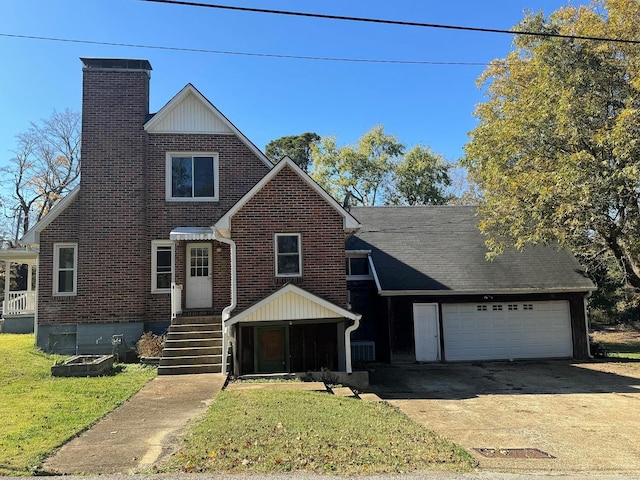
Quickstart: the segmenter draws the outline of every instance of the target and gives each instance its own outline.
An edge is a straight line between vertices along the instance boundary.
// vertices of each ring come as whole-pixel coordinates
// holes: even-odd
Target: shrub
[[[136,345],[137,353],[139,357],[160,357],[166,340],[166,334],[161,335],[157,335],[151,332],[144,332]]]

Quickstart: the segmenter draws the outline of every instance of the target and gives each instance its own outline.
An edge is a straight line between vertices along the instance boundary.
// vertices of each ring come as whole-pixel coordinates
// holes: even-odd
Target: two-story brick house
[[[160,364],[161,374],[232,370],[236,373],[303,372],[325,369],[352,372],[352,360],[403,361],[456,361],[589,356],[586,299],[594,287],[570,252],[550,247],[508,251],[490,263],[485,260],[486,248],[472,207],[377,207],[345,209],[287,158],[275,165],[190,83],[154,115],[149,114],[149,61],[82,58],[83,64],[82,157],[81,184],[25,235],[22,243],[39,252],[37,276],[36,341],[43,350],[64,353],[123,353],[132,348],[144,331],[170,331]],[[21,292],[10,298],[32,298],[34,292]]]
[[[174,323],[185,326],[174,335],[186,341],[175,341],[169,351],[176,357],[162,366],[174,372],[203,371],[220,369],[222,348],[233,345],[236,372],[302,371],[323,369],[350,370],[349,334],[357,325],[360,316],[347,310],[347,291],[344,270],[344,243],[347,234],[360,227],[356,220],[288,159],[275,166],[249,140],[192,85],[187,85],[155,115],[148,114],[150,65],[146,60],[83,59],[82,159],[81,184],[25,236],[22,243],[39,246],[37,344],[46,351],[90,353],[112,351],[112,341],[121,342],[120,349],[132,346],[145,330],[161,329],[169,324],[173,308]],[[198,337],[198,329],[218,338],[222,320],[226,334],[212,343]],[[201,364],[198,370],[190,366],[193,360]]]

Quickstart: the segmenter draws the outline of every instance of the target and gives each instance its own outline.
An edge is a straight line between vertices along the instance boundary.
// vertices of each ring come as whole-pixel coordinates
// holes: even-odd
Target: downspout
[[[354,331],[359,327],[360,323],[361,315],[358,315],[354,320],[353,324],[345,330],[345,355],[346,371],[348,375],[353,373],[352,367],[351,348],[351,341],[350,334]]]
[[[228,343],[229,341],[227,327],[225,323],[231,316],[231,312],[236,308],[237,302],[237,287],[236,264],[236,245],[234,241],[218,235],[216,228],[212,227],[214,240],[224,243],[230,246],[231,266],[230,264],[231,276],[231,304],[224,308],[222,312],[222,325],[223,329],[222,346],[222,353],[223,357],[222,362],[222,374],[227,375],[227,355]],[[231,345],[235,349],[236,345]]]
[[[39,279],[40,274],[39,255],[39,251],[36,258],[36,262],[35,266],[36,270],[36,288],[35,286],[36,298],[34,312],[34,334],[36,346],[38,346],[38,335],[39,325],[38,321],[39,299],[39,284],[40,286]],[[32,268],[32,266],[29,267]]]

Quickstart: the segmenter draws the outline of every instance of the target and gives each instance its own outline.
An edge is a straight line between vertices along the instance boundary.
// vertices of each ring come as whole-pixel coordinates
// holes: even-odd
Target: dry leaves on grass
[[[213,403],[204,420],[194,427],[185,435],[181,452],[167,470],[210,472],[280,472],[298,470],[343,474],[401,472],[434,467],[461,470],[471,469],[472,459],[466,452],[415,423],[393,408],[383,403],[375,404],[353,399],[336,397],[325,393],[258,390],[223,391]]]

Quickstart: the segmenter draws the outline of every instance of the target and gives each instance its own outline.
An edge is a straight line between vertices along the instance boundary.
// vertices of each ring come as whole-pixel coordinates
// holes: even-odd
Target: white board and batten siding
[[[234,133],[228,126],[225,121],[218,116],[191,92],[187,92],[186,96],[178,103],[172,106],[173,108],[157,122],[153,126],[149,133],[205,133],[228,134]]]
[[[569,303],[565,301],[540,301],[534,302],[442,304],[442,323],[446,361],[461,361],[540,358],[560,358],[572,356],[572,339]]]
[[[301,296],[293,292],[287,292],[243,317],[243,322],[254,322],[278,320],[282,321],[304,319],[312,319],[333,318],[338,319],[343,317],[334,311],[311,300]]]

